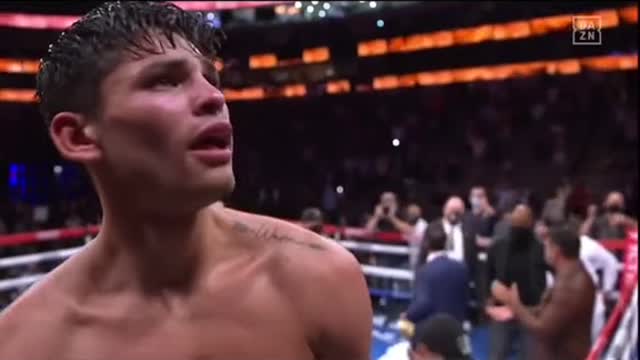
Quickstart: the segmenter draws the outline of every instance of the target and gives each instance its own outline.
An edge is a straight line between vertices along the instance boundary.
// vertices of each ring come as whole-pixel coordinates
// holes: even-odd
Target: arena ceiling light
[[[296,8],[305,10],[303,15],[306,19],[329,18],[341,18],[351,14],[366,11],[379,10],[386,5],[384,2],[374,1],[360,1],[356,2],[352,1],[297,1],[292,5]]]

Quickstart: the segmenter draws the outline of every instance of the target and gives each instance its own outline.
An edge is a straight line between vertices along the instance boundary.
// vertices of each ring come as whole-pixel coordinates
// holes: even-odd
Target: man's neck
[[[565,271],[574,269],[578,264],[579,266],[580,261],[579,259],[561,258],[559,259],[558,259],[554,267],[557,274],[559,274],[565,272]]]
[[[221,209],[205,208],[195,213],[169,217],[136,215],[131,217],[126,211],[120,212],[105,210],[101,232],[92,245],[96,250],[96,261],[93,267],[92,279],[103,286],[105,290],[113,290],[125,288],[134,288],[146,294],[153,294],[168,290],[179,292],[187,292],[203,274],[206,263],[205,254],[210,252],[212,245],[211,237],[219,232],[213,213]]]

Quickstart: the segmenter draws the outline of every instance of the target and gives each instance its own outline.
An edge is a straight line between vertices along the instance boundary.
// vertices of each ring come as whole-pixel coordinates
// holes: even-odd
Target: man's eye
[[[180,80],[172,77],[165,76],[161,76],[163,77],[159,77],[152,80],[150,85],[153,87],[175,87],[180,85]]]

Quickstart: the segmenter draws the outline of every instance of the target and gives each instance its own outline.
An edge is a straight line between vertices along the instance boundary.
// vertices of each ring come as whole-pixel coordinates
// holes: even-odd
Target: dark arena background
[[[237,182],[235,191],[223,204],[227,207],[284,219],[319,232],[349,249],[363,266],[374,310],[371,360],[407,359],[408,341],[402,330],[406,311],[415,299],[416,277],[422,264],[416,257],[429,225],[448,220],[451,197],[462,198],[461,218],[466,252],[460,260],[470,269],[467,311],[460,321],[469,337],[473,359],[514,359],[526,351],[515,334],[505,355],[494,355],[498,333],[485,309],[491,297],[491,249],[512,235],[513,210],[522,204],[531,209],[536,237],[541,224],[555,221],[576,224],[576,230],[617,259],[612,282],[603,280],[610,268],[598,269],[597,296],[607,298],[592,316],[601,324],[593,334],[589,359],[637,359],[638,69],[638,4],[614,1],[570,2],[270,1],[189,1],[175,3],[186,10],[197,12],[228,35],[219,58],[215,60],[234,130],[234,168]],[[36,104],[35,89],[39,60],[63,30],[100,2],[4,1],[0,3],[0,247],[0,309],[8,306],[26,289],[79,250],[99,232],[101,208],[88,175],[81,166],[63,160],[52,143]],[[380,222],[374,215],[378,206],[383,209]],[[330,300],[332,294],[317,294]]]

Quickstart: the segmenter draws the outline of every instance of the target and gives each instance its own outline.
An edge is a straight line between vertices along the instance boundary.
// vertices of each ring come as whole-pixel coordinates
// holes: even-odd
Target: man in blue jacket
[[[469,278],[466,265],[459,261],[449,258],[446,250],[447,236],[443,226],[428,226],[427,233],[428,244],[425,244],[429,252],[426,262],[418,267],[414,283],[414,297],[405,315],[406,319],[415,324],[425,320],[434,314],[445,313],[452,316],[461,322],[465,321],[468,307],[469,291]]]

